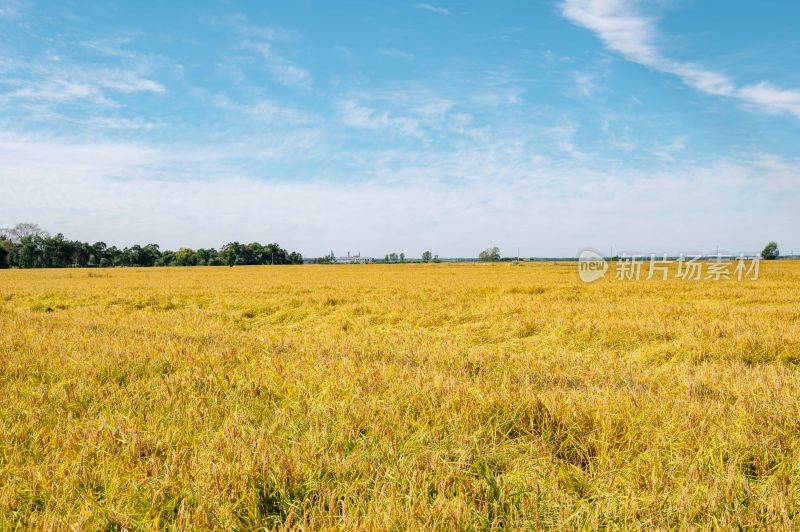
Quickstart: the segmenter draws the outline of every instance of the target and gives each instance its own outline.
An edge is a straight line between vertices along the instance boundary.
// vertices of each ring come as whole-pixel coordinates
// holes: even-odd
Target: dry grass
[[[758,282],[578,282],[575,265],[446,265],[0,271],[0,529],[307,528],[594,528],[755,527],[798,528],[800,517],[800,264],[786,261],[764,265]]]

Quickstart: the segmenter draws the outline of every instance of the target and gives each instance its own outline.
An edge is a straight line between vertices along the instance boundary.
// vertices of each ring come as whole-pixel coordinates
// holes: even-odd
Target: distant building
[[[349,251],[346,256],[340,257],[336,257],[335,260],[336,263],[349,264],[364,263],[368,263],[374,260],[370,257],[362,257],[360,252],[355,255],[351,255]]]

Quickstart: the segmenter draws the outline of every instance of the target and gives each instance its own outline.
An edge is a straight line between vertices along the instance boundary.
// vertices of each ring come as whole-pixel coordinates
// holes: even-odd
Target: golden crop
[[[779,261],[763,265],[759,281],[660,281],[580,283],[574,264],[404,265],[0,271],[0,529],[108,529],[397,528],[598,528],[751,527],[798,528],[800,517],[800,262]]]

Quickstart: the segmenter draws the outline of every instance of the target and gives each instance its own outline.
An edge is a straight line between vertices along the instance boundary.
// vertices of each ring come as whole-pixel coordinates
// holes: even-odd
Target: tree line
[[[257,242],[246,244],[231,242],[218,249],[192,249],[184,246],[176,251],[162,250],[157,244],[135,245],[128,247],[107,246],[104,242],[89,243],[66,239],[62,233],[51,235],[34,223],[21,223],[12,228],[0,230],[0,268],[122,267],[127,266],[219,266],[279,264],[300,264],[304,260],[300,253],[287,251],[275,243],[263,245]]]

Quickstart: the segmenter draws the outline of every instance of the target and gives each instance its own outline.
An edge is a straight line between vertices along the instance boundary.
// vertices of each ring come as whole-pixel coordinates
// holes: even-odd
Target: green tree
[[[175,252],[166,250],[160,254],[161,255],[157,261],[155,265],[160,266],[176,266]]]
[[[301,253],[288,251],[276,243],[264,245],[257,242],[246,244],[235,242],[228,243],[218,250],[213,248],[202,249],[181,248],[176,252],[166,250],[162,252],[157,244],[135,245],[121,249],[114,246],[108,247],[104,242],[90,243],[67,240],[61,232],[52,237],[37,225],[30,223],[21,223],[10,229],[0,228],[0,268],[11,267],[29,268],[52,267],[56,268],[65,267],[159,266],[178,265],[192,266],[197,265],[227,265],[300,264],[304,261]],[[333,252],[326,260],[335,262]]]
[[[239,249],[242,245],[237,242],[233,242],[227,244],[223,246],[219,254],[219,256],[223,264],[231,267],[235,265],[240,263]]]
[[[43,267],[43,254],[42,237],[27,235],[19,239],[18,250],[18,266],[22,268],[28,268]]]
[[[500,260],[500,251],[498,247],[494,246],[486,249],[479,254],[479,260],[486,262],[495,262]]]
[[[1,231],[0,233],[0,268],[5,268],[17,266],[17,246],[10,240],[4,237]]]
[[[427,250],[422,253],[422,260],[426,262],[430,262],[433,258],[433,253],[429,250]]]
[[[140,266],[154,266],[156,261],[160,258],[161,254],[159,246],[156,244],[148,244],[141,248],[140,261]]]
[[[766,260],[773,260],[778,258],[780,254],[779,250],[778,245],[775,241],[770,241],[764,248],[761,253],[761,257]]]

